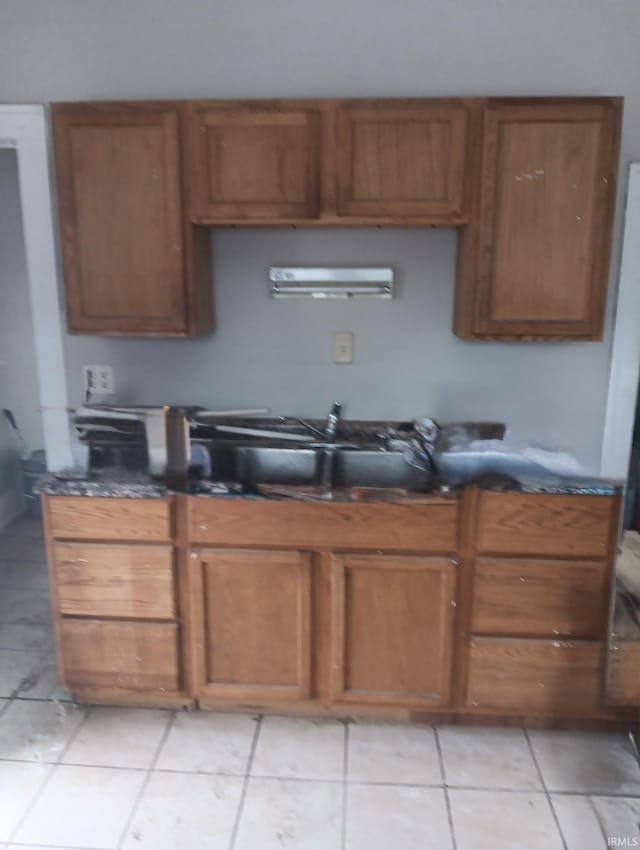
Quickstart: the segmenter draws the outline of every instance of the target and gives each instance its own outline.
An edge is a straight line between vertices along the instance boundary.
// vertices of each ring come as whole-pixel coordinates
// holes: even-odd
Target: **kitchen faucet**
[[[334,402],[329,413],[325,429],[325,438],[327,442],[334,442],[339,422],[341,418],[342,404],[341,402]]]

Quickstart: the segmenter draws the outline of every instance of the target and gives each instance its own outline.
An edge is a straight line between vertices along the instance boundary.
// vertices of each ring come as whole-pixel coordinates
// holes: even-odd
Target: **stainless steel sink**
[[[313,449],[252,446],[238,446],[234,449],[237,465],[236,474],[239,481],[245,485],[268,484],[297,485],[314,484],[318,483],[320,474],[321,453]]]
[[[401,451],[361,450],[345,450],[336,452],[334,459],[333,486],[337,488],[358,487],[398,488],[414,491],[426,490],[429,483],[429,473],[417,468],[409,463]]]

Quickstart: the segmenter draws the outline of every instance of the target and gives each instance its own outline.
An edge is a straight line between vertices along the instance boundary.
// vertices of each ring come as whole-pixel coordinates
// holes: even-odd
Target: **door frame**
[[[612,341],[608,395],[602,449],[600,474],[606,477],[626,480],[628,473],[640,374],[640,326],[638,322],[640,315],[640,228],[640,163],[630,163],[629,171],[620,273]]]
[[[64,325],[59,293],[60,271],[56,248],[53,200],[55,196],[49,157],[47,114],[44,106],[35,104],[23,105],[0,105],[0,147],[15,149],[17,154],[18,175],[35,352],[39,399],[48,469],[54,471],[73,466],[68,408],[67,383],[63,345]]]

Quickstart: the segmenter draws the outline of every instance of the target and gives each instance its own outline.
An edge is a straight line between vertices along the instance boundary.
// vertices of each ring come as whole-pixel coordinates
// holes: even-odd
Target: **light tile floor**
[[[22,519],[0,537],[0,847],[27,850],[272,850],[603,850],[609,846],[640,846],[640,771],[626,738],[615,735],[542,732],[517,729],[440,728],[160,710],[79,707],[58,687],[40,525]]]

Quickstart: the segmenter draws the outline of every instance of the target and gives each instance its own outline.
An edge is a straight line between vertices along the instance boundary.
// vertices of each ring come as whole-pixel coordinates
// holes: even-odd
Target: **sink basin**
[[[333,485],[338,488],[357,487],[400,488],[412,491],[419,491],[427,489],[429,482],[429,473],[415,467],[408,463],[403,453],[399,451],[359,450],[345,450],[336,453],[334,463]]]
[[[234,449],[237,465],[237,479],[245,485],[268,484],[297,485],[314,484],[318,482],[320,473],[321,453],[312,449],[252,446],[239,446]]]

